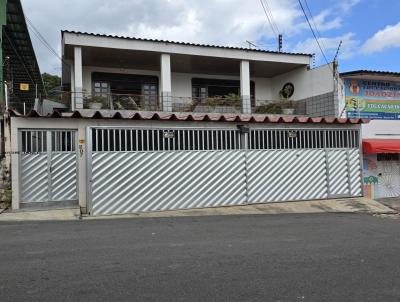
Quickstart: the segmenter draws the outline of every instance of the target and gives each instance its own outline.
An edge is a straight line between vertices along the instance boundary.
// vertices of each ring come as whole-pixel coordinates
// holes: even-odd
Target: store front
[[[364,196],[375,199],[383,198],[400,197],[400,140],[392,139],[364,139],[362,144],[364,156],[363,170],[364,184]]]
[[[393,72],[373,71],[360,70],[343,73],[341,75],[343,85],[344,99],[344,112],[348,118],[355,117],[370,119],[370,123],[364,124],[362,130],[363,172],[363,178],[364,196],[375,199],[386,198],[396,198],[400,197],[400,73]]]

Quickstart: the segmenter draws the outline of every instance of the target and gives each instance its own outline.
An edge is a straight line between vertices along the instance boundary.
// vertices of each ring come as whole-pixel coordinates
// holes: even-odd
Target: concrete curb
[[[289,202],[254,204],[235,206],[229,206],[212,208],[194,209],[170,211],[120,214],[114,215],[95,216],[81,215],[79,208],[57,209],[44,209],[32,211],[27,210],[12,212],[5,212],[0,215],[0,221],[53,221],[51,220],[63,221],[85,219],[83,220],[105,219],[138,218],[184,217],[201,216],[249,215],[265,215],[288,214],[334,213],[359,213],[375,215],[380,214],[396,214],[397,212],[382,204],[370,199],[362,197],[358,198],[335,199],[325,200],[316,200]]]
[[[56,209],[46,210],[44,209],[31,211],[23,210],[25,211],[8,212],[4,212],[0,214],[0,222],[9,221],[7,222],[14,221],[61,221],[76,220],[80,219],[81,215],[80,214],[80,210],[75,208],[74,209],[68,208],[70,209]]]
[[[207,216],[242,215],[265,215],[288,214],[334,213],[353,213],[376,214],[394,214],[396,212],[382,204],[370,199],[361,197],[361,198],[332,199],[328,200],[316,200],[292,202],[267,203],[263,204],[256,204],[210,208],[155,212],[133,213],[96,216],[90,216],[86,215],[81,218],[89,220],[98,219],[138,218],[176,217]]]

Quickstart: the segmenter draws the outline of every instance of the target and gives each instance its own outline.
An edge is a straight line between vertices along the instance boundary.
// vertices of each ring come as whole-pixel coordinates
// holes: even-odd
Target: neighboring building
[[[345,112],[347,116],[352,118],[357,117],[371,119],[371,122],[362,126],[363,151],[364,155],[363,167],[364,179],[364,194],[369,197],[376,198],[400,197],[400,73],[392,72],[361,70],[343,73],[341,74],[345,87],[345,101],[346,103]]]
[[[36,59],[32,45],[20,0],[2,0],[0,3],[0,40],[1,44],[0,51],[0,157],[1,161],[0,168],[0,189],[4,192],[9,191],[10,163],[10,130],[7,126],[7,115],[4,114],[7,108],[14,108],[21,112],[28,112],[35,107],[35,99],[39,99],[45,93],[40,71]],[[4,196],[9,194],[1,194]]]
[[[1,1],[0,16],[0,24],[2,25],[1,36],[0,71],[0,80],[2,80],[0,98],[2,109],[4,111],[6,98],[7,97],[8,106],[17,109],[22,113],[25,107],[26,112],[34,108],[36,98],[40,99],[45,96],[44,88],[39,67],[36,58],[31,41],[24,14],[20,0],[8,0]],[[7,90],[4,89],[6,84]]]
[[[151,40],[116,37],[64,31],[62,35],[63,62],[71,64],[63,64],[63,85],[71,90],[62,98],[67,108],[56,110],[49,116],[35,110],[25,115],[14,110],[10,110],[11,149],[19,152],[12,155],[13,208],[47,205],[79,205],[84,213],[93,215],[197,208],[241,204],[362,196],[360,140],[359,130],[362,119],[340,119],[335,117],[339,111],[334,66],[328,65],[313,69],[309,67],[310,55]]]

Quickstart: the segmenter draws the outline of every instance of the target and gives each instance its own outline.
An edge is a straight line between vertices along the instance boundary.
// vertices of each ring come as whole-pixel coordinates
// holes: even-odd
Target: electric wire
[[[325,54],[320,44],[312,26],[307,15],[303,6],[301,2],[301,0],[298,0],[298,4],[299,3],[303,13],[305,17],[311,31],[315,39],[323,57],[327,65],[330,67],[329,63]]]
[[[27,22],[29,27],[32,31],[33,33],[44,46],[54,55],[59,59],[62,63],[63,64],[69,68],[70,68],[69,63],[64,60],[52,47],[43,36],[40,32],[33,24],[26,15],[25,18]]]
[[[277,32],[280,33],[280,31],[275,21],[273,16],[272,11],[268,3],[268,0],[263,0],[266,6],[268,13],[269,11],[270,18]]]
[[[324,41],[321,34],[320,33],[317,27],[314,19],[315,19],[309,7],[308,2],[307,0],[304,0],[305,5],[308,12],[311,18],[311,21],[315,29],[318,36],[321,40],[320,39],[322,47],[323,48],[325,52],[326,50],[326,48],[324,44]]]
[[[259,0],[262,6],[264,12],[266,16],[270,26],[275,36],[278,36],[277,32],[268,13],[264,3],[263,0]]]

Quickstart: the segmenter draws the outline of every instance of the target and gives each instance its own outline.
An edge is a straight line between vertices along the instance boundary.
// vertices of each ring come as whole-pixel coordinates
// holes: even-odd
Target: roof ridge
[[[70,30],[61,30],[62,35],[65,33],[95,36],[100,37],[116,38],[123,39],[140,41],[157,42],[162,43],[166,43],[182,45],[217,48],[228,49],[246,51],[266,53],[277,54],[291,55],[304,56],[312,57],[312,54],[303,53],[285,52],[274,51],[272,50],[255,49],[240,47],[230,46],[218,45],[198,43],[175,41],[156,39],[148,38],[132,37],[115,35],[107,34],[101,34],[97,33],[85,32]]]

